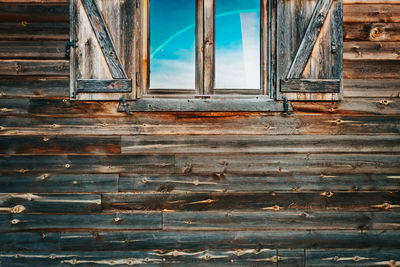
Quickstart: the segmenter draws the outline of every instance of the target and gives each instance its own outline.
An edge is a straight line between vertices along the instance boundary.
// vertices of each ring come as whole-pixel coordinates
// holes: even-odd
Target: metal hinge
[[[331,46],[331,52],[332,54],[336,54],[337,50],[337,45],[335,41],[332,41]]]
[[[76,41],[74,40],[72,41],[67,41],[65,45],[65,57],[68,58],[70,57],[70,53],[71,49],[70,49],[71,47],[75,48],[76,46]]]
[[[139,0],[136,0],[135,3],[136,8],[139,8]]]
[[[286,96],[282,96],[282,97],[284,101],[284,110],[287,115],[291,115],[291,113],[289,111],[289,102],[287,97]]]
[[[125,111],[128,115],[130,115],[133,113],[129,111],[129,106],[125,99],[122,97],[119,99],[122,103],[122,105]]]

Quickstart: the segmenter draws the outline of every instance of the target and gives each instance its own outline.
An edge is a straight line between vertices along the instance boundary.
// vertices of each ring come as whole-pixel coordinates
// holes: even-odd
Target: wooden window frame
[[[275,101],[272,86],[271,72],[272,66],[272,36],[273,24],[272,19],[273,0],[260,0],[260,89],[214,89],[215,65],[215,36],[214,32],[215,22],[215,0],[196,0],[196,84],[195,89],[150,89],[150,24],[150,0],[142,0],[140,14],[141,31],[140,56],[141,60],[140,73],[140,85],[137,92],[137,100],[130,104],[131,111],[252,111],[283,111],[283,104]]]

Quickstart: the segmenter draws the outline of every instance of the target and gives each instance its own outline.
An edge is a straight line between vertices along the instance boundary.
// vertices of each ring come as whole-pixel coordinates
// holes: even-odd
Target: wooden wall
[[[338,103],[293,103],[295,112],[289,116],[278,113],[137,113],[129,115],[117,111],[118,102],[75,102],[69,100],[69,62],[64,57],[65,41],[69,39],[68,0],[0,0],[0,266],[71,266],[133,265],[154,266],[313,266],[400,266],[400,0],[344,0],[344,52],[345,100]]]

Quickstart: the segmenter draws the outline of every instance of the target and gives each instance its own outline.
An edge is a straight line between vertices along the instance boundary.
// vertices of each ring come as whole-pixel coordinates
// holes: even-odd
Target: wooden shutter
[[[136,38],[134,32],[138,29],[138,25],[135,20],[138,11],[135,0],[71,0],[71,41],[75,41],[76,45],[71,55],[71,98],[79,100],[117,100],[122,97],[127,100],[136,98],[136,86],[137,60]]]
[[[334,101],[342,99],[343,78],[343,71],[342,48],[343,41],[342,30],[342,0],[277,0],[277,26],[276,36],[277,40],[277,60],[276,64],[277,78],[277,99],[281,99],[285,96],[290,100],[321,101]]]

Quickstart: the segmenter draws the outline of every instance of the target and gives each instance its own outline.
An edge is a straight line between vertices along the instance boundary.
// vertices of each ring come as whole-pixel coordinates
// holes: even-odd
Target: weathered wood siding
[[[332,103],[293,102],[294,112],[289,116],[279,113],[150,113],[135,113],[131,115],[117,111],[118,102],[86,102],[69,100],[69,62],[64,58],[66,42],[69,38],[68,0],[0,0],[0,266],[94,266],[109,265],[180,266],[400,266],[400,0],[345,0],[344,11],[344,101]]]

